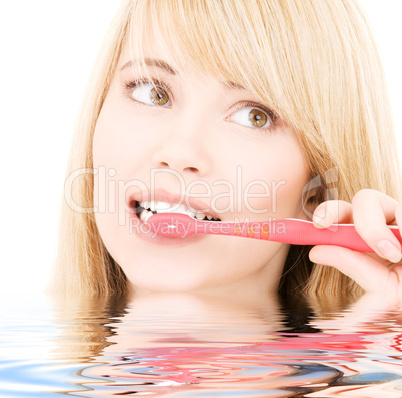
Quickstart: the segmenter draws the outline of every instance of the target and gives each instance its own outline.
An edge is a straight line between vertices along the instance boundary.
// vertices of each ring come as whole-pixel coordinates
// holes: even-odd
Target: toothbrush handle
[[[275,221],[243,223],[204,223],[198,226],[206,233],[225,235],[231,235],[298,245],[335,245],[351,249],[362,252],[374,252],[374,250],[360,237],[353,224],[334,224],[330,227],[325,229],[317,229],[312,222],[308,221],[293,219],[285,219]],[[398,240],[402,243],[401,235],[397,226],[388,226]],[[196,233],[201,233],[197,230]]]
[[[328,228],[324,229],[317,229],[312,222],[290,219],[284,220],[276,221],[271,223],[271,228],[275,226],[270,235],[270,240],[302,245],[334,245],[343,247],[362,252],[375,252],[361,237],[356,230],[353,224],[335,224]],[[402,243],[401,235],[397,226],[388,226],[398,240]]]

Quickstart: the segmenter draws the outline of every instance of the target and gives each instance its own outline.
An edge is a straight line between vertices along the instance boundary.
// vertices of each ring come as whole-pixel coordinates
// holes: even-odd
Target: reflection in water
[[[344,303],[333,304],[292,302],[278,303],[276,299],[267,298],[257,304],[182,294],[150,294],[130,299],[98,300],[85,298],[65,300],[52,298],[32,299],[10,299],[1,303],[0,356],[0,397],[56,396],[101,397],[124,396],[217,397],[402,397],[402,340],[401,313],[397,311],[380,312],[365,309],[372,306],[364,302],[340,308]]]

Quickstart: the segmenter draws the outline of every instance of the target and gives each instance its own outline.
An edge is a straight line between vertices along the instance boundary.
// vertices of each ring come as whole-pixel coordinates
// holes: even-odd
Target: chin
[[[135,289],[143,290],[153,292],[189,292],[207,287],[208,283],[205,277],[204,278],[198,273],[189,274],[188,272],[173,270],[168,266],[162,271],[157,270],[158,267],[153,268],[150,263],[146,271],[141,271],[137,268],[136,270],[132,269],[127,270],[123,269],[128,279]]]

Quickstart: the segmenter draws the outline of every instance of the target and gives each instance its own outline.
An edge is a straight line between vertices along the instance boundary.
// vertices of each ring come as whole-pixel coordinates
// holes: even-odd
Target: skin
[[[113,257],[119,264],[137,291],[172,291],[217,292],[230,295],[235,293],[248,297],[275,292],[288,251],[288,245],[222,236],[205,236],[177,247],[159,245],[143,239],[129,229],[129,211],[125,213],[125,225],[119,225],[118,215],[126,205],[127,198],[139,191],[137,186],[129,186],[128,181],[140,181],[149,189],[157,188],[177,195],[185,190],[191,198],[200,198],[223,221],[263,221],[273,218],[305,218],[300,198],[309,174],[296,134],[285,122],[279,119],[261,128],[250,127],[247,114],[256,107],[246,105],[246,101],[261,102],[247,90],[224,87],[219,81],[210,77],[194,76],[190,73],[174,74],[158,66],[151,66],[150,70],[159,80],[170,86],[168,107],[141,103],[146,97],[149,101],[150,85],[127,90],[124,83],[143,77],[140,66],[124,67],[131,60],[128,48],[124,48],[113,80],[98,120],[93,141],[93,156],[94,168],[105,167],[117,171],[114,177],[107,175],[107,184],[117,184],[118,180],[126,182],[125,187],[118,192],[119,208],[114,212],[96,212],[96,222],[105,245]],[[238,187],[238,166],[241,167],[243,193],[248,184],[257,181],[248,192],[256,197],[248,197],[247,206],[243,196],[239,202],[237,194],[228,195],[228,185]],[[154,59],[164,59],[156,44],[145,56]],[[99,181],[95,179],[95,204],[100,202]],[[151,188],[151,170],[166,171],[159,174]],[[265,182],[271,190],[268,198],[261,182]],[[211,188],[210,198],[205,197],[206,186]],[[106,199],[106,210],[114,197]],[[179,183],[177,174],[185,184]],[[225,184],[216,184],[224,179]]]
[[[96,126],[93,144],[94,169],[102,166],[115,170],[115,176],[106,175],[106,187],[119,182],[141,181],[146,188],[151,190],[151,170],[170,171],[176,174],[159,173],[154,185],[176,195],[192,185],[190,197],[201,198],[207,207],[212,206],[222,221],[263,221],[273,218],[306,218],[301,203],[301,192],[308,180],[308,172],[295,132],[282,120],[278,120],[268,128],[254,128],[244,125],[246,113],[235,105],[247,101],[259,102],[248,90],[230,89],[211,77],[194,76],[190,73],[173,74],[157,66],[149,67],[153,75],[170,86],[168,107],[140,103],[149,93],[144,86],[132,96],[135,89],[127,90],[124,83],[143,77],[140,66],[121,68],[131,60],[128,49],[124,47],[119,64]],[[137,292],[195,292],[229,296],[234,294],[246,300],[257,300],[264,294],[275,293],[288,250],[287,245],[221,236],[207,236],[178,247],[164,246],[142,240],[139,236],[130,232],[127,198],[140,188],[126,184],[117,193],[117,198],[106,197],[105,209],[113,198],[118,204],[115,211],[96,212],[96,221],[104,243],[113,257],[120,265]],[[309,254],[313,262],[335,267],[353,279],[370,294],[376,294],[390,302],[401,302],[402,278],[401,245],[388,229],[385,224],[402,224],[402,207],[398,202],[382,193],[371,190],[361,190],[350,203],[334,201],[322,203],[313,211],[316,228],[325,228],[334,223],[354,223],[359,234],[375,250],[376,254],[367,254],[333,246],[315,246]],[[260,197],[249,198],[249,208],[241,207],[236,194],[229,199],[227,186],[215,184],[223,180],[236,188],[238,165],[242,172],[242,189],[254,181],[264,181],[272,188],[272,183],[284,183],[268,198],[261,184],[254,185],[251,192]],[[150,45],[146,58],[164,59],[157,45]],[[98,196],[99,184],[95,178],[94,194],[96,203],[103,199]],[[205,186],[211,188],[210,197],[205,197]],[[124,224],[118,217],[124,211]],[[179,185],[177,174],[182,179]]]
[[[310,259],[315,262],[335,267],[354,280],[366,291],[366,295],[376,297],[375,301],[390,305],[400,305],[402,301],[402,277],[401,244],[386,226],[395,223],[401,232],[402,220],[402,207],[397,201],[382,193],[374,190],[366,189],[358,192],[350,203],[342,201],[330,201],[322,203],[316,208],[314,220],[317,228],[325,228],[334,223],[354,223],[356,230],[369,246],[375,250],[376,254],[361,253],[341,247],[321,246],[315,246],[310,252]]]

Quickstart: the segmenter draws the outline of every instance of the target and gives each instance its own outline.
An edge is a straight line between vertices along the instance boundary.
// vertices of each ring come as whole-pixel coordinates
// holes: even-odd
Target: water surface
[[[300,300],[279,303],[274,299],[251,305],[233,300],[216,299],[180,294],[155,294],[127,300],[63,299],[40,296],[2,298],[0,302],[0,397],[114,397],[119,396],[186,397],[402,397],[402,312],[395,310],[374,310],[374,306],[358,303],[304,303]]]

